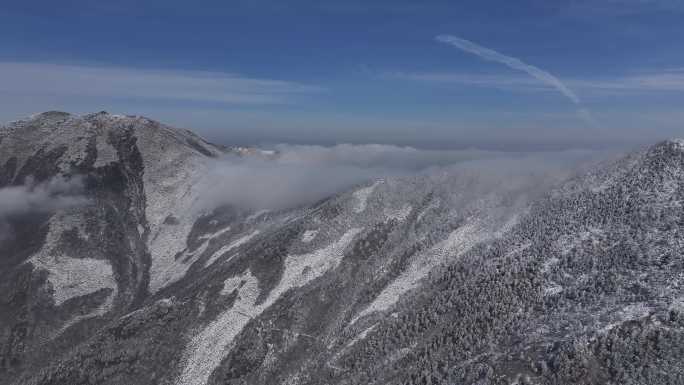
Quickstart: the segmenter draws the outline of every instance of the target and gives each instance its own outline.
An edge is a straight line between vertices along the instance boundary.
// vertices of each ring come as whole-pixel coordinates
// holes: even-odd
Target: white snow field
[[[227,282],[223,292],[237,290],[237,285],[244,283],[238,290],[238,298],[232,307],[224,312],[194,337],[186,348],[185,357],[185,367],[177,382],[178,385],[204,385],[213,371],[227,355],[230,351],[232,341],[238,335],[251,319],[256,317],[272,305],[284,294],[290,289],[303,286],[338,266],[344,255],[344,251],[361,229],[353,228],[346,232],[340,239],[326,247],[303,255],[292,255],[287,257],[283,275],[277,287],[273,289],[266,300],[257,306],[256,301],[260,293],[258,287],[258,281],[248,270],[237,279]]]

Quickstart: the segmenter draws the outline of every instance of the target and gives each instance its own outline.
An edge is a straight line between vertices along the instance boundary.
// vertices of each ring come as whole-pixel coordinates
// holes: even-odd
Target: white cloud
[[[659,71],[640,72],[621,76],[584,79],[575,78],[565,79],[564,84],[575,89],[581,90],[583,94],[595,93],[630,94],[648,92],[684,92],[684,69],[673,68]],[[382,78],[421,82],[446,85],[453,84],[501,89],[546,92],[551,92],[556,90],[552,85],[535,80],[514,75],[496,74],[466,73],[448,72],[407,72],[396,71],[379,74]]]
[[[286,81],[245,77],[235,74],[215,72],[179,71],[69,65],[14,62],[0,62],[0,92],[9,96],[78,97],[91,97],[109,100],[118,99],[138,99],[207,102],[211,103],[253,105],[290,103],[298,95],[321,92],[323,89],[319,87]]]
[[[508,87],[527,87],[536,88],[542,90],[549,90],[548,86],[535,80],[526,77],[496,74],[465,73],[445,72],[409,72],[395,71],[381,74],[381,76],[386,78],[448,84],[451,83],[476,85],[507,88]]]
[[[576,104],[581,104],[578,96],[571,90],[559,79],[550,73],[539,68],[525,63],[519,59],[510,56],[504,55],[491,49],[478,45],[472,42],[455,36],[447,35],[441,35],[436,38],[437,41],[452,45],[466,52],[476,55],[484,60],[496,62],[507,66],[513,69],[523,71],[543,83],[550,85]]]
[[[14,237],[14,230],[11,224],[12,217],[28,214],[41,213],[49,213],[85,204],[88,200],[82,195],[83,189],[83,180],[79,177],[69,178],[57,177],[42,183],[35,183],[29,179],[24,185],[0,187],[0,248],[3,242]]]
[[[677,70],[665,70],[665,71],[642,73],[624,76],[611,79],[578,80],[572,82],[578,88],[582,88],[595,91],[630,92],[684,92],[684,72]]]
[[[479,57],[485,60],[499,63],[513,69],[525,72],[532,77],[556,90],[573,102],[578,108],[577,116],[589,126],[594,127],[599,127],[598,122],[587,108],[583,107],[579,97],[558,78],[550,73],[535,66],[526,63],[517,58],[505,55],[493,50],[479,45],[465,39],[450,35],[441,35],[436,37],[437,41],[448,44]]]
[[[534,170],[553,170],[556,175],[562,175],[558,170],[568,169],[597,155],[586,151],[570,151],[554,153],[513,153],[472,150],[442,151],[383,145],[356,145],[344,144],[330,147],[299,145],[279,145],[275,147],[276,155],[267,157],[228,157],[217,160],[205,180],[201,201],[207,206],[200,209],[211,209],[218,205],[229,204],[256,209],[277,209],[311,203],[366,181],[379,178],[393,177],[447,170],[456,165],[461,165],[472,170],[485,171],[493,177],[511,174],[513,168],[529,171]]]
[[[76,206],[85,203],[85,198],[81,195],[83,187],[81,178],[74,178],[68,179],[60,177],[56,177],[46,182],[40,183],[34,183],[30,180],[23,185],[0,188],[0,220],[12,215],[17,215],[34,212],[51,212],[57,210]]]
[[[527,77],[501,74],[464,73],[450,72],[414,72],[392,71],[381,73],[379,76],[386,79],[392,79],[421,82],[446,85],[452,84],[472,86],[512,90],[550,91],[555,90],[547,84],[542,83],[535,79]]]

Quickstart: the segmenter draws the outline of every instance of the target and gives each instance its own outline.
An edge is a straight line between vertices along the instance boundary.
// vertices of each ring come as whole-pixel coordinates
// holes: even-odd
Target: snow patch
[[[278,298],[291,288],[300,287],[321,276],[328,271],[337,267],[344,256],[344,251],[357,234],[361,232],[362,228],[353,228],[348,231],[337,241],[324,248],[302,255],[288,256],[286,261],[283,276],[279,284],[271,293],[266,303],[272,304]]]
[[[200,200],[201,193],[211,181],[206,180],[206,172],[212,159],[200,154],[187,144],[189,140],[202,141],[192,134],[161,125],[154,127],[150,127],[151,122],[143,118],[135,118],[134,128],[138,146],[142,155],[144,169],[143,178],[146,203],[145,214],[149,227],[148,247],[151,255],[150,280],[149,291],[154,293],[163,287],[183,277],[194,260],[187,261],[183,258],[175,259],[176,255],[186,249],[187,236],[200,216],[204,214]],[[164,221],[170,215],[174,215],[179,221],[175,224],[169,224]],[[204,145],[205,150],[212,151],[213,147]]]
[[[230,351],[230,344],[251,319],[256,317],[273,304],[290,289],[303,286],[338,266],[344,256],[344,251],[361,229],[353,228],[347,232],[337,241],[326,247],[304,255],[288,256],[282,278],[277,287],[273,289],[266,300],[261,305],[256,305],[256,301],[259,295],[258,280],[248,271],[237,279],[244,281],[238,292],[238,297],[231,309],[227,310],[192,339],[186,350],[185,357],[185,367],[177,382],[178,385],[204,385],[211,374]],[[230,288],[235,285],[236,279],[228,283]]]
[[[143,184],[145,199],[145,215],[149,230],[148,245],[151,254],[150,283],[149,289],[153,293],[163,286],[180,278],[186,273],[189,265],[173,257],[185,249],[187,236],[200,214],[194,205],[198,199],[200,190],[204,188],[200,184],[211,159],[201,154],[188,144],[190,140],[203,142],[204,149],[217,155],[222,152],[190,133],[161,125],[144,118],[119,116],[98,113],[81,117],[58,113],[36,115],[31,120],[18,122],[10,128],[11,135],[4,137],[0,154],[0,164],[4,164],[9,156],[17,156],[17,170],[38,151],[47,151],[65,146],[66,150],[55,165],[63,172],[71,172],[72,162],[83,162],[89,143],[94,139],[97,155],[94,166],[102,166],[118,160],[117,150],[107,140],[111,133],[132,129],[143,161]],[[164,225],[164,219],[172,214],[177,214],[180,223],[176,225]]]
[[[269,210],[264,209],[262,210],[256,211],[256,212],[248,216],[245,220],[247,222],[252,222],[259,218],[260,217],[270,212]]]
[[[544,287],[543,292],[545,296],[553,296],[559,294],[564,290],[562,286],[554,282],[551,282],[548,286]]]
[[[216,232],[211,234],[205,234],[201,236],[198,237],[199,240],[210,240],[218,237],[230,231],[231,227],[229,226]]]
[[[412,262],[408,269],[386,287],[370,305],[351,320],[350,325],[354,324],[357,320],[374,312],[386,311],[396,304],[403,294],[419,286],[420,281],[435,267],[446,262],[452,258],[457,258],[481,241],[485,240],[487,232],[473,224],[467,224],[454,231],[444,240]]]
[[[70,319],[63,325],[60,328],[54,335],[54,337],[58,336],[71,326],[76,324],[84,320],[103,316],[109,311],[113,303],[114,296],[110,295],[98,308],[87,314],[77,315]]]
[[[580,247],[585,243],[589,243],[594,246],[599,244],[601,239],[604,235],[604,230],[596,227],[590,227],[584,231],[570,236],[563,236],[557,241],[555,245],[562,255],[568,255],[572,249]]]
[[[239,290],[237,298],[232,308],[223,313],[192,339],[186,349],[186,358],[185,367],[177,382],[180,385],[205,385],[211,374],[228,353],[228,346],[253,317],[259,313],[259,306],[254,306],[259,294],[258,281],[248,270],[239,279],[245,282]]]
[[[360,333],[335,354],[333,356],[328,362],[327,365],[336,368],[331,364],[335,362],[352,347],[357,343],[367,337],[369,333],[373,331],[378,325],[378,323],[376,323],[366,329]],[[333,348],[335,341],[333,340],[326,346],[329,350]]]
[[[146,217],[150,227],[149,247],[151,256],[150,279],[150,292],[154,293],[161,288],[183,277],[191,264],[180,259],[176,260],[175,256],[186,248],[187,237],[196,221],[201,215],[195,206],[199,195],[198,185],[201,178],[198,174],[202,166],[198,160],[183,161],[179,154],[178,158],[169,160],[169,165],[174,165],[173,169],[166,169],[153,171],[155,167],[145,163],[145,179],[144,183],[146,199]],[[168,215],[174,213],[183,213],[177,216],[178,223],[171,225],[163,223]],[[170,154],[171,159],[175,156]]]
[[[301,238],[302,242],[307,243],[309,243],[314,240],[317,235],[319,231],[320,230],[309,230],[305,231]]]
[[[108,261],[89,258],[73,258],[59,251],[58,242],[61,235],[64,231],[74,228],[74,224],[83,223],[78,216],[66,214],[56,214],[49,220],[49,229],[43,247],[27,261],[37,269],[48,271],[48,281],[53,291],[53,299],[56,306],[60,306],[67,300],[93,293],[102,289],[109,289],[113,291],[98,311],[98,314],[104,314],[111,306],[117,291],[117,285],[112,268]]]
[[[427,214],[431,211],[439,208],[441,204],[441,200],[438,198],[434,198],[430,203],[430,204],[421,211],[416,220],[416,222],[420,222],[424,217]]]
[[[358,214],[366,210],[367,204],[368,199],[375,189],[375,188],[382,182],[378,181],[369,186],[359,189],[353,193],[353,196],[356,201],[354,208],[353,206],[353,211]]]
[[[346,350],[350,348],[358,342],[366,338],[370,332],[371,332],[376,328],[378,324],[376,323],[366,329],[362,332],[346,345],[344,349]]]
[[[412,206],[407,204],[399,209],[393,210],[385,210],[385,215],[388,220],[396,220],[402,222],[406,220],[412,211]]]
[[[599,333],[605,333],[609,331],[623,323],[631,321],[640,319],[648,316],[651,312],[652,308],[645,303],[637,303],[626,306],[619,311],[616,315],[617,321],[607,324],[606,326],[599,330]]]
[[[233,278],[229,278],[224,281],[224,285],[220,293],[220,294],[225,296],[230,294],[235,290],[239,288],[241,283],[245,281],[240,277],[231,277]]]
[[[652,308],[645,303],[638,303],[636,304],[628,305],[621,310],[618,315],[623,322],[630,321],[638,319],[645,317],[649,315]]]
[[[552,257],[543,263],[541,271],[545,273],[551,270],[552,267],[556,265],[560,262],[559,258],[555,257]]]
[[[101,167],[110,164],[110,163],[119,161],[119,157],[117,152],[115,148],[107,141],[106,135],[102,134],[103,135],[96,135],[96,145],[97,157],[93,167]]]
[[[248,242],[260,233],[260,230],[256,230],[251,233],[245,235],[237,239],[231,243],[223,247],[216,252],[209,258],[205,264],[205,267],[212,265],[217,259],[224,255],[228,252]]]
[[[30,261],[37,268],[48,271],[48,278],[53,290],[53,297],[56,306],[59,306],[69,299],[86,295],[102,289],[109,288],[115,291],[116,286],[111,265],[107,261],[95,259],[83,258],[73,258],[62,255],[46,256],[48,255],[42,255]]]

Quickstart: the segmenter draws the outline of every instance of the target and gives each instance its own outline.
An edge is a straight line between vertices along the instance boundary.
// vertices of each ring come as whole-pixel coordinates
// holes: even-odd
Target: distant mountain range
[[[483,183],[473,174],[437,173],[377,180],[312,204],[276,211],[256,211],[228,205],[202,210],[201,180],[213,160],[228,153],[245,157],[274,155],[253,149],[216,146],[193,134],[144,118],[100,113],[78,116],[50,111],[0,127],[0,189],[14,200],[0,204],[0,351],[0,384],[117,384],[205,385],[210,384],[684,384],[684,140],[665,141],[548,188],[521,183]]]

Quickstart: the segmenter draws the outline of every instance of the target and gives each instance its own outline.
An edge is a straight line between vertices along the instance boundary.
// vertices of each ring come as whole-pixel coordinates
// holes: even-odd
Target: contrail
[[[570,99],[574,104],[581,104],[579,97],[567,87],[556,77],[540,68],[528,64],[519,59],[499,53],[491,49],[476,44],[471,41],[450,35],[438,35],[437,41],[451,45],[464,51],[480,57],[485,60],[496,62],[517,70],[526,72],[534,78],[551,86]]]
[[[596,127],[598,124],[587,109],[582,107],[582,104],[578,96],[571,90],[559,79],[550,73],[532,65],[527,64],[519,59],[505,55],[493,50],[479,45],[468,40],[451,35],[439,35],[435,39],[440,42],[452,45],[468,53],[474,54],[484,60],[501,63],[513,69],[525,72],[536,79],[554,88],[569,99],[579,107],[578,115],[589,124]]]

